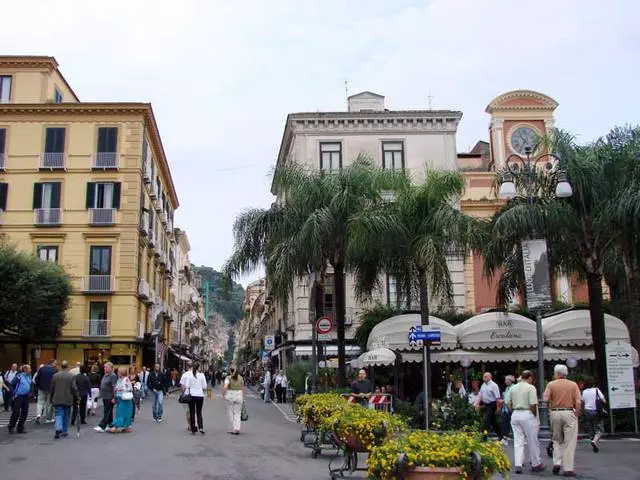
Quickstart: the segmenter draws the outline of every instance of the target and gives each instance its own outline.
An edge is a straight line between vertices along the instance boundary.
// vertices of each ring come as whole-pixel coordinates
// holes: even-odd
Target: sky
[[[153,104],[180,203],[174,224],[187,231],[192,248],[190,261],[220,269],[233,248],[232,226],[236,216],[248,207],[268,207],[273,200],[269,186],[287,113],[306,111],[341,111],[346,109],[345,79],[350,95],[366,89],[386,96],[387,109],[455,109],[464,112],[457,138],[458,151],[467,151],[480,139],[488,140],[486,105],[496,96],[512,89],[532,89],[557,99],[556,123],[586,142],[604,134],[615,125],[638,123],[640,58],[640,2],[629,0],[431,0],[181,0],[111,0],[107,2],[79,0],[3,0],[0,54],[46,54],[57,58],[60,69],[82,101],[139,101]],[[258,272],[241,279],[243,284],[259,276]]]

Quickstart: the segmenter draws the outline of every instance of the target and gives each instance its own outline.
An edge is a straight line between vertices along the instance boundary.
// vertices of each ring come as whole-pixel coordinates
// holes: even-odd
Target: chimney
[[[348,97],[348,112],[381,112],[385,110],[384,96],[370,92],[366,91]]]

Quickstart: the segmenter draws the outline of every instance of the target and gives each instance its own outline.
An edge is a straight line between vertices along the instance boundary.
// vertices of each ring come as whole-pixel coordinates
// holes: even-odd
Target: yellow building
[[[0,238],[50,261],[59,262],[73,277],[74,290],[61,338],[26,347],[30,363],[42,363],[51,357],[72,362],[112,361],[117,364],[152,364],[156,353],[160,357],[169,343],[169,323],[175,315],[175,300],[169,288],[176,274],[173,217],[178,201],[151,105],[144,103],[82,103],[59,71],[53,57],[0,57]],[[0,337],[0,365],[21,360],[21,346],[9,337]]]

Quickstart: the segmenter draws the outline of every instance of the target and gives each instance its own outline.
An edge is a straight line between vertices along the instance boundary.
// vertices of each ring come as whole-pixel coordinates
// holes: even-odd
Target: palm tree
[[[401,181],[402,175],[375,167],[364,156],[360,156],[352,163],[339,171],[326,172],[311,171],[303,166],[295,164],[279,168],[274,175],[274,185],[280,199],[270,209],[254,209],[246,211],[237,218],[234,227],[235,245],[233,254],[223,269],[228,278],[253,271],[261,264],[265,264],[270,293],[286,305],[296,279],[314,271],[321,284],[328,267],[332,267],[334,282],[334,301],[338,356],[338,384],[344,385],[346,376],[345,359],[345,322],[346,276],[351,263],[347,249],[350,242],[348,235],[348,225],[352,218],[362,210],[382,201],[382,192],[394,188]]]

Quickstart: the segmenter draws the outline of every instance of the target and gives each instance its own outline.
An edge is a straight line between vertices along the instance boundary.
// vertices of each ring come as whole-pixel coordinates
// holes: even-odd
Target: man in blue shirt
[[[29,399],[31,391],[32,380],[31,373],[31,367],[28,365],[23,365],[20,372],[16,374],[11,384],[12,409],[12,413],[8,427],[9,433],[12,434],[17,423],[17,433],[25,433],[24,426],[28,415],[29,405]]]

